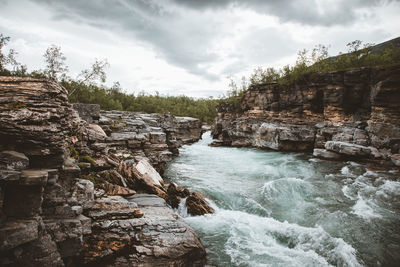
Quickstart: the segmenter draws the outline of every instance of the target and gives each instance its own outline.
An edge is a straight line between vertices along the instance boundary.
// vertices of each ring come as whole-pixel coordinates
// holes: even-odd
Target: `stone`
[[[60,159],[70,140],[70,136],[74,135],[80,123],[79,117],[68,102],[67,90],[59,85],[55,82],[50,80],[24,77],[6,77],[2,76],[0,79],[0,136],[2,136],[2,140],[8,140],[7,145],[16,149],[29,157],[31,167],[39,167],[34,164],[61,164],[57,166],[52,165],[51,167],[59,167],[62,163]],[[43,162],[43,157],[47,160]]]
[[[95,124],[89,124],[86,128],[88,136],[88,139],[91,141],[102,141],[106,139],[107,137],[106,133],[104,131],[99,125]]]
[[[337,160],[341,159],[341,155],[335,152],[329,151],[325,149],[323,149],[315,148],[313,151],[313,156],[316,157],[329,160]]]
[[[5,251],[9,250],[18,246],[32,241],[38,238],[38,222],[35,220],[13,220],[5,223],[0,226],[0,251]]]
[[[94,186],[92,182],[88,180],[84,179],[76,179],[75,182],[74,186],[72,188],[72,194],[71,196],[76,199],[78,203],[83,203],[84,208],[89,207],[93,204],[94,198]]]
[[[62,261],[60,253],[58,252],[58,248],[51,238],[49,234],[43,233],[45,234],[40,235],[38,239],[34,242],[29,243],[24,245],[20,247],[20,251],[16,257],[16,265],[21,266],[36,266],[53,267],[51,266],[59,267],[64,266],[64,262]]]
[[[215,212],[214,210],[207,202],[204,198],[202,194],[198,192],[192,192],[189,197],[187,197],[186,201],[186,205],[188,213],[195,216],[197,215],[201,215],[213,213]]]
[[[168,197],[163,187],[164,182],[162,178],[158,172],[151,166],[147,159],[142,159],[134,165],[132,171],[136,178],[144,189],[151,193],[157,194],[159,196],[165,199]]]
[[[110,183],[106,182],[103,183],[98,186],[103,189],[105,193],[105,194],[109,195],[130,196],[136,194],[136,191],[133,190],[126,187],[124,187]]]
[[[13,182],[15,183],[20,180],[21,174],[21,172],[20,171],[4,170],[0,170],[0,183],[4,184],[5,183]]]
[[[86,240],[85,262],[90,263],[107,257],[113,253],[117,253],[118,257],[112,259],[108,262],[108,266],[116,266],[122,264],[128,266],[204,266],[206,261],[206,254],[204,248],[195,232],[178,216],[167,206],[165,200],[154,195],[144,194],[137,194],[129,198],[130,202],[136,203],[144,214],[141,218],[122,219],[113,222],[106,220],[95,223],[96,233]],[[126,253],[118,253],[122,251]]]
[[[190,195],[190,191],[186,189],[185,190],[179,186],[175,183],[171,182],[167,190],[168,199],[168,203],[174,208],[178,208],[180,202],[182,198],[185,198],[189,196]]]
[[[77,103],[79,104],[73,104],[73,108],[79,113],[80,118],[81,118],[86,121],[86,122],[91,123],[95,121],[100,119],[100,106],[96,104],[81,104]]]
[[[42,207],[46,208],[49,207],[54,207],[66,203],[66,198],[67,200],[65,189],[59,184],[55,184],[53,185],[49,185],[45,187],[43,195],[43,202]]]
[[[400,168],[400,154],[394,154],[392,155],[391,156],[391,160],[395,166],[399,166]]]
[[[371,148],[355,144],[347,143],[345,142],[329,141],[325,143],[325,149],[331,151],[341,154],[349,156],[358,157],[369,157],[371,154]]]
[[[4,151],[0,152],[0,167],[1,169],[14,170],[22,170],[28,168],[29,164],[29,159],[22,153],[21,153],[14,151]]]
[[[28,170],[23,170],[21,173],[21,177],[19,183],[22,185],[44,185],[47,183],[48,177],[48,171],[46,170],[38,169],[40,170],[30,169]]]

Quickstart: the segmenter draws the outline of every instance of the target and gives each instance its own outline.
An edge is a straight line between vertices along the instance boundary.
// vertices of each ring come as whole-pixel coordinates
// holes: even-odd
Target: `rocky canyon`
[[[0,77],[0,266],[77,266],[86,265],[109,266],[203,266],[206,260],[205,250],[197,234],[172,210],[183,196],[191,200],[187,211],[196,215],[213,212],[201,194],[174,184],[166,185],[161,175],[167,162],[179,153],[178,147],[198,141],[202,136],[202,123],[197,119],[167,115],[112,111],[102,111],[98,105],[69,104],[66,90],[53,81],[33,78]]]

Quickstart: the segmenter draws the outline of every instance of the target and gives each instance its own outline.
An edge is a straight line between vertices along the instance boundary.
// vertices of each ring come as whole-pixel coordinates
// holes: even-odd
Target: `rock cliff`
[[[176,117],[169,115],[147,114],[113,111],[101,111],[98,105],[69,104],[66,90],[54,82],[42,79],[6,77],[0,77],[0,266],[72,266],[89,265],[112,266],[201,266],[205,264],[205,251],[196,233],[168,206],[173,196],[169,196],[161,174],[167,161],[177,154],[179,146],[197,141],[201,136],[201,122],[197,119]]]
[[[228,104],[221,104],[218,108],[218,116],[212,132],[213,136],[216,140],[213,145],[243,146],[286,151],[313,151],[315,156],[330,159],[340,159],[347,158],[371,160],[391,160],[395,164],[399,163],[395,160],[400,152],[400,64],[388,67],[365,68],[352,70],[311,75],[304,80],[291,86],[281,86],[275,83],[263,84],[250,87],[241,100],[244,114],[233,114]]]

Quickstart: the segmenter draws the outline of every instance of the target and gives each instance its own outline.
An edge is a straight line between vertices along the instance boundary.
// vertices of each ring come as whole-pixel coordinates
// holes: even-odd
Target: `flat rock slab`
[[[165,200],[161,198],[151,194],[137,194],[126,199],[133,202],[137,204],[139,208],[140,207],[166,207],[166,205],[167,205]]]
[[[144,217],[112,220],[108,219],[102,220],[96,220],[93,224],[96,234],[91,237],[87,242],[88,247],[91,248],[85,259],[91,261],[104,257],[110,259],[105,266],[204,266],[206,258],[206,252],[197,235],[188,225],[185,221],[178,216],[171,208],[167,206],[165,200],[155,195],[145,194],[138,194],[128,198],[130,203],[136,203],[140,210],[144,213]],[[124,250],[124,255],[117,252],[122,249]],[[113,254],[118,256],[112,257]]]
[[[349,156],[365,157],[369,157],[373,152],[371,147],[368,147],[360,145],[345,142],[333,141],[329,141],[325,143],[325,149],[331,151]]]
[[[316,149],[313,150],[313,156],[324,159],[331,160],[337,160],[341,159],[341,155],[335,152],[329,151],[325,149],[314,148]]]

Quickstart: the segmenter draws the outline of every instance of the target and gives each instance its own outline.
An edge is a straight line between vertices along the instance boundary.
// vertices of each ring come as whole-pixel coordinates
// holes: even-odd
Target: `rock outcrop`
[[[314,151],[314,156],[330,159],[337,159],[341,158],[389,160],[392,155],[400,153],[400,64],[388,67],[365,68],[353,70],[311,75],[305,81],[289,86],[281,86],[275,83],[264,84],[251,87],[241,99],[243,114],[234,114],[229,104],[223,104],[218,107],[218,116],[212,132],[213,136],[216,140],[213,145],[242,146],[285,151]]]
[[[187,209],[187,213],[194,216],[214,213],[214,210],[205,199],[201,193],[197,192],[192,192],[186,188],[184,189],[176,184],[172,182],[168,187],[167,194],[167,200],[170,205],[174,208],[178,208],[181,201],[185,199],[185,204]]]
[[[101,111],[97,105],[72,105],[68,103],[66,90],[55,83],[44,79],[0,77],[0,266],[79,266],[83,265],[118,266],[176,266],[205,265],[205,250],[195,232],[166,205],[167,191],[161,176],[153,167],[162,172],[166,162],[176,155],[181,145],[197,141],[201,135],[201,121],[191,118],[182,118],[166,115],[111,111]],[[158,194],[150,195],[138,193]]]

